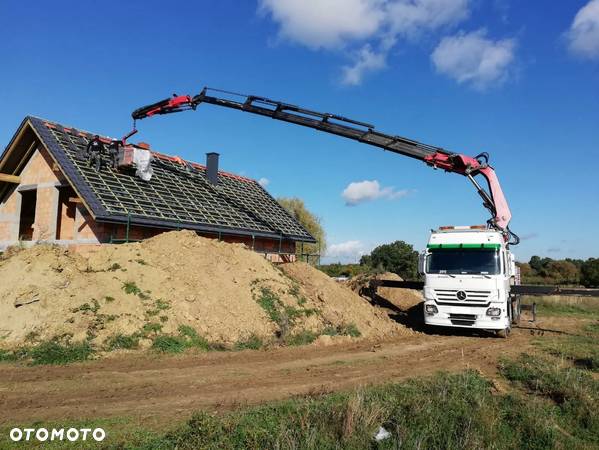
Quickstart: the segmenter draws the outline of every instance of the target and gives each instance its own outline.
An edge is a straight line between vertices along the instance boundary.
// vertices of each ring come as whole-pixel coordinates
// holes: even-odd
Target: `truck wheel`
[[[496,332],[496,336],[500,338],[504,338],[504,339],[509,337],[511,330],[509,327],[501,330],[497,330]]]

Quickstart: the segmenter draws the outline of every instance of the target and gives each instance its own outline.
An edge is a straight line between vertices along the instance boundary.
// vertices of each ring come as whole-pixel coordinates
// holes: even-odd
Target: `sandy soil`
[[[267,342],[275,336],[279,328],[257,302],[266,288],[280,300],[279,308],[293,308],[297,316],[289,326],[291,334],[305,330],[317,333],[327,327],[340,327],[351,324],[355,325],[364,338],[382,338],[407,333],[404,327],[392,321],[362,298],[306,264],[292,264],[283,271],[241,244],[230,244],[200,237],[188,231],[166,233],[139,243],[103,247],[97,251],[85,256],[56,247],[41,245],[18,252],[0,262],[0,347],[9,348],[64,336],[74,341],[90,338],[95,345],[101,346],[113,335],[138,333],[148,322],[162,325],[162,333],[176,333],[180,325],[189,325],[209,341],[231,344],[255,334]]]
[[[116,417],[126,417],[144,426],[164,428],[188,417],[195,409],[220,410],[298,395],[321,393],[429,374],[439,370],[455,371],[471,367],[495,379],[498,358],[536,350],[531,344],[532,339],[575,330],[582,324],[579,318],[542,318],[535,326],[525,322],[513,332],[509,339],[500,339],[484,333],[475,336],[469,329],[463,333],[419,334],[377,343],[360,341],[323,347],[315,346],[258,351],[192,354],[175,357],[157,357],[146,354],[116,355],[111,358],[66,366],[26,367],[0,364],[0,424],[9,424],[50,420]]]

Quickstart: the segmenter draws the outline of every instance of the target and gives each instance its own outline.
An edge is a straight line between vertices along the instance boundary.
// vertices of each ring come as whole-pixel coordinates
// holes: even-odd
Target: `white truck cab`
[[[501,232],[482,226],[451,226],[432,231],[426,250],[421,254],[419,268],[425,279],[424,292],[424,321],[428,325],[484,329],[495,331],[499,336],[508,337],[512,323],[519,319],[520,311],[519,298],[510,294],[510,287],[518,281],[515,259],[504,239]]]

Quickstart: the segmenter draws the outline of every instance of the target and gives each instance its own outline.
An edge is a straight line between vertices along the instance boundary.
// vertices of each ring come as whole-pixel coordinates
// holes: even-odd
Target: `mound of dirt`
[[[403,311],[406,311],[423,301],[422,293],[419,290],[384,287],[377,288],[377,295],[383,299],[391,303]],[[371,280],[375,279],[382,280],[387,280],[404,281],[399,275],[389,272],[376,275],[359,275],[350,279],[346,282],[347,286],[355,292],[364,295],[364,288],[368,286]]]
[[[43,341],[66,335],[75,342],[86,339],[101,347],[118,335],[138,335],[147,346],[158,334],[176,334],[182,325],[189,326],[208,341],[230,344],[255,336],[267,341],[308,332],[318,335],[327,330],[344,330],[356,328],[363,337],[377,338],[407,331],[351,291],[310,266],[303,264],[284,265],[282,270],[240,244],[230,244],[200,237],[189,231],[165,233],[140,243],[105,246],[84,256],[58,247],[42,245],[23,250],[0,262],[0,346],[7,348],[29,342]]]

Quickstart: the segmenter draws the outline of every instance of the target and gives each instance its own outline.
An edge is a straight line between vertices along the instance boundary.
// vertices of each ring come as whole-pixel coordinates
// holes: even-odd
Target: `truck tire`
[[[504,338],[505,339],[509,337],[511,330],[511,328],[509,327],[501,330],[497,330],[496,332],[496,336],[500,338]]]

